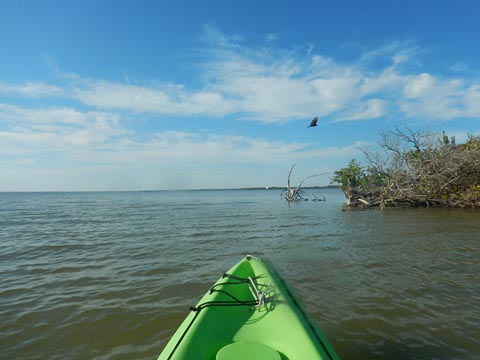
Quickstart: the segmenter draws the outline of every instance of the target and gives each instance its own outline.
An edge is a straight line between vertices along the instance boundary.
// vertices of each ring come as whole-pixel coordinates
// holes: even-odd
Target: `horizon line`
[[[203,188],[181,189],[147,189],[125,190],[0,190],[0,193],[86,193],[127,192],[158,192],[191,191],[221,191],[242,190],[246,191],[251,190],[263,190],[267,191],[276,190],[282,190],[286,188],[286,186],[272,186],[270,187],[264,186],[262,187],[249,187],[227,188]],[[303,189],[317,189],[336,188],[340,188],[342,185],[335,185],[331,185],[319,186],[307,186],[301,188]]]

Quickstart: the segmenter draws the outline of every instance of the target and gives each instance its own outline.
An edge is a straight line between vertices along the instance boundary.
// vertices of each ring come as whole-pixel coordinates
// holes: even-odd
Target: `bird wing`
[[[317,125],[318,118],[316,116],[311,122],[309,126],[308,127],[318,126]]]

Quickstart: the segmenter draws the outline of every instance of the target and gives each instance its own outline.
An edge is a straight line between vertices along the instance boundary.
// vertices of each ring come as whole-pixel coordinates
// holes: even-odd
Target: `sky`
[[[405,0],[375,1],[268,1],[247,0],[163,1],[51,1],[1,0],[0,5],[0,191],[93,191],[160,190],[284,186],[289,168],[296,163],[291,182],[298,182],[308,175],[325,174],[308,180],[305,185],[328,185],[333,172],[347,165],[352,158],[362,160],[362,150],[375,149],[381,131],[407,126],[456,136],[457,143],[464,141],[468,134],[480,134],[480,3],[476,1]],[[318,117],[318,127],[306,128],[313,117]]]

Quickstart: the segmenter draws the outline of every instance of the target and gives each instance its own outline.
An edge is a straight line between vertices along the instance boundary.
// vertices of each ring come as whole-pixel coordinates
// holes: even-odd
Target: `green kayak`
[[[247,256],[238,263],[219,279],[191,311],[159,356],[158,360],[273,360],[296,360],[339,359],[325,337],[303,310],[297,298],[272,267],[256,257]]]

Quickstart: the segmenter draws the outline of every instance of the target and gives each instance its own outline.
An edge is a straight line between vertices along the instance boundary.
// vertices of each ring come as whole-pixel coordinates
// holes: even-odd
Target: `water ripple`
[[[381,359],[470,359],[480,352],[478,331],[480,327],[479,282],[480,249],[478,212],[435,209],[396,209],[381,211],[340,211],[344,196],[336,190],[325,190],[327,202],[306,202],[290,206],[278,200],[278,193],[273,191],[207,191],[108,193],[0,193],[0,319],[1,357],[29,359],[41,357],[52,359],[152,359],[158,354],[185,316],[189,306],[194,305],[213,282],[247,252],[269,259],[297,293],[342,358]]]

